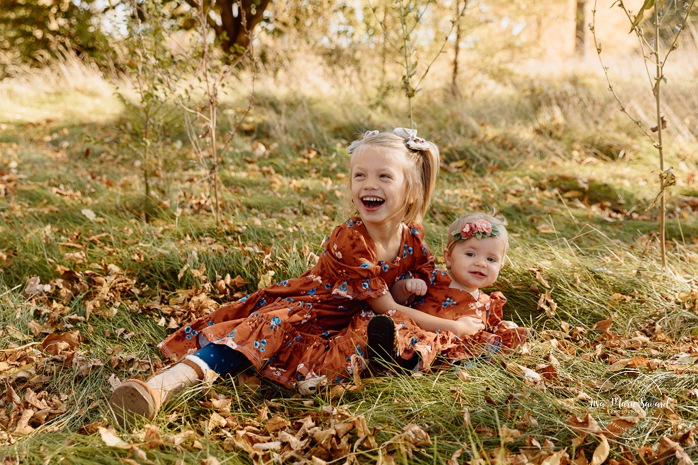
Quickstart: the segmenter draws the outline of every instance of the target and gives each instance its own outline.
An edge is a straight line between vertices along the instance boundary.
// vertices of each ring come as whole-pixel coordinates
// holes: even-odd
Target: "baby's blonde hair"
[[[498,237],[504,242],[504,258],[506,255],[509,247],[508,234],[506,227],[507,223],[506,219],[502,218],[498,218],[482,212],[475,212],[459,218],[452,223],[448,230],[448,238],[447,249],[451,249],[456,242],[453,232],[454,233],[462,230],[466,223],[473,223],[479,220],[484,220],[497,227],[500,233]]]
[[[410,223],[421,223],[427,210],[435,187],[439,169],[440,160],[438,147],[432,142],[424,141],[426,146],[424,150],[409,149],[406,144],[406,139],[392,132],[377,132],[373,131],[365,134],[362,139],[353,142],[350,149],[352,156],[368,148],[383,148],[392,152],[404,154],[411,163],[413,169],[406,170],[405,175],[407,185],[406,190],[407,202],[403,217],[404,221]],[[349,176],[351,189],[352,177]]]

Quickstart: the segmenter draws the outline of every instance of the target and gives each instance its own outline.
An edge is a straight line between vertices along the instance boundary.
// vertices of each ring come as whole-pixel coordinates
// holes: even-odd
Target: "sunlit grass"
[[[14,77],[9,77],[0,81],[0,100],[4,101],[0,109],[0,123],[8,124],[53,122],[58,121],[71,123],[86,122],[106,123],[115,117],[123,109],[115,95],[115,84],[107,79],[103,71],[99,70],[96,65],[88,63],[73,56],[68,56],[45,69],[14,70]]]

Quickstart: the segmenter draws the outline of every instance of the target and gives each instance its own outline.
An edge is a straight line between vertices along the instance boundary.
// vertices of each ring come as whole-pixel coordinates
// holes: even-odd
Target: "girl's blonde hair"
[[[475,212],[459,218],[452,223],[448,230],[448,238],[447,249],[451,249],[457,241],[454,233],[460,232],[467,223],[474,223],[480,220],[484,220],[497,227],[499,234],[497,237],[501,238],[504,244],[504,258],[509,248],[508,233],[506,228],[507,222],[505,218],[498,218],[482,212]]]
[[[405,155],[413,168],[405,171],[406,182],[406,192],[407,202],[403,216],[404,221],[410,223],[421,223],[429,205],[435,187],[439,169],[440,160],[438,147],[434,143],[417,138],[408,139],[393,132],[386,132],[370,131],[365,134],[362,139],[356,140],[350,145],[349,150],[352,156],[368,148],[380,148]],[[352,177],[349,176],[351,188]]]

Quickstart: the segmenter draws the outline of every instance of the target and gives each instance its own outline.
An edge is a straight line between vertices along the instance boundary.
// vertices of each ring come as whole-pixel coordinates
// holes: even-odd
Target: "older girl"
[[[464,336],[472,330],[470,323],[436,317],[396,303],[390,293],[390,286],[399,279],[412,276],[427,280],[433,269],[433,258],[424,241],[421,221],[430,201],[438,173],[439,155],[436,145],[416,136],[416,131],[400,128],[390,132],[371,131],[350,145],[350,195],[358,214],[336,227],[324,244],[324,249],[317,264],[301,276],[280,282],[231,304],[220,307],[212,313],[178,330],[158,346],[165,356],[179,358],[180,362],[144,382],[137,379],[127,380],[115,389],[109,403],[121,423],[136,415],[153,418],[159,409],[174,393],[207,377],[232,373],[251,364],[262,376],[290,387],[327,378],[344,378],[363,368],[366,345],[366,324],[375,314],[398,309],[427,331],[446,330]]]

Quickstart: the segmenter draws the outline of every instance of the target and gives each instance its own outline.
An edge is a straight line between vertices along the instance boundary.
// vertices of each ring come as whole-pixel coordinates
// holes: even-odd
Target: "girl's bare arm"
[[[384,314],[393,309],[398,310],[411,318],[420,327],[425,330],[434,332],[438,330],[447,330],[462,338],[467,337],[485,328],[484,324],[480,321],[473,320],[469,321],[458,321],[440,318],[400,304],[396,303],[391,294],[386,294],[380,297],[366,300],[376,313]]]

